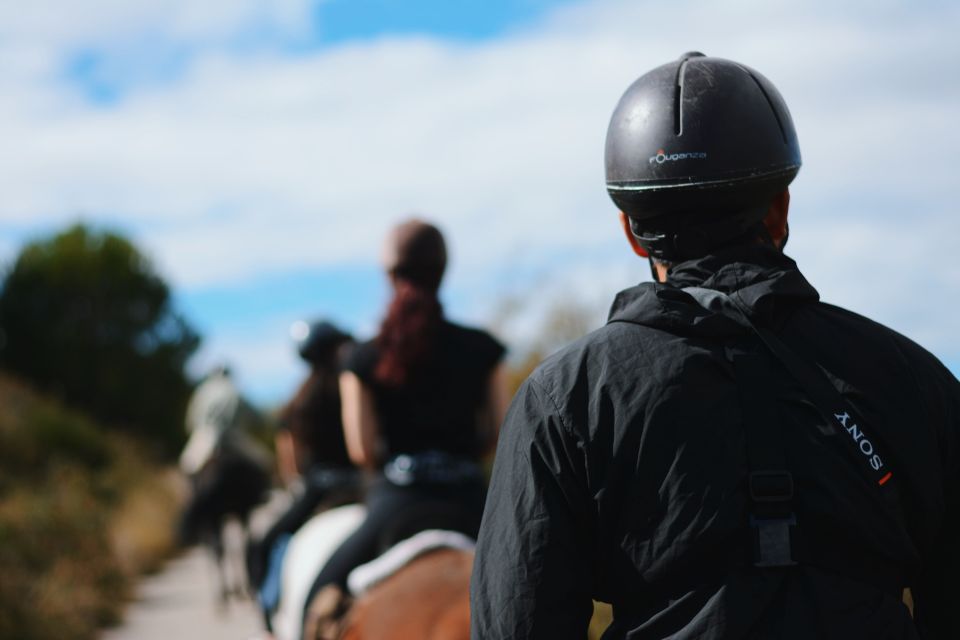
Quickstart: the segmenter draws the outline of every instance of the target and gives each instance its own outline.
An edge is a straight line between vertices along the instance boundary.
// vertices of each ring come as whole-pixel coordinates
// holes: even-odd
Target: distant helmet
[[[315,321],[310,323],[301,320],[296,322],[291,326],[290,333],[297,347],[298,353],[304,360],[313,365],[319,365],[328,362],[339,346],[346,342],[351,341],[352,337],[327,321]]]
[[[629,216],[634,233],[652,256],[670,260],[693,257],[745,233],[762,218],[772,197],[788,186],[802,166],[799,145],[790,113],[776,88],[763,75],[739,63],[691,52],[640,77],[624,93],[612,116],[607,133],[605,155],[607,191],[617,206]]]

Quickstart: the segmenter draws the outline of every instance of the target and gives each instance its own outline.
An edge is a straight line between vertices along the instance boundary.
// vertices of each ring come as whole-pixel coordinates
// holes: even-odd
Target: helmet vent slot
[[[678,67],[675,83],[674,100],[674,131],[677,136],[682,135],[682,106],[684,73],[688,60],[684,58]]]
[[[744,69],[757,86],[760,91],[766,100],[777,123],[783,139],[784,143],[788,143],[788,137],[779,113],[773,101],[758,78],[751,72]]]

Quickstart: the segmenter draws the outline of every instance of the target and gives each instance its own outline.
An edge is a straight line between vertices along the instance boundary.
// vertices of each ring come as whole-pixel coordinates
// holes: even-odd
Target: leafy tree
[[[0,364],[105,422],[134,431],[173,452],[180,444],[182,416],[191,385],[184,372],[185,363],[200,343],[198,335],[171,307],[170,290],[143,255],[128,240],[114,233],[94,231],[78,224],[60,234],[26,245],[8,272],[0,296],[0,325],[3,335]]]

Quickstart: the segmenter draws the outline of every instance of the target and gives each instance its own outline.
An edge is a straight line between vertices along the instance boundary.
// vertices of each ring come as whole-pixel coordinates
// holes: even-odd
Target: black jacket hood
[[[618,293],[609,312],[608,322],[627,322],[666,330],[676,334],[718,338],[743,333],[746,329],[724,315],[707,310],[682,289],[690,286],[725,292],[757,324],[774,325],[784,312],[798,304],[818,301],[820,296],[799,271],[793,260],[774,248],[757,245],[736,248],[694,260],[679,263],[671,268],[666,283],[645,282]]]

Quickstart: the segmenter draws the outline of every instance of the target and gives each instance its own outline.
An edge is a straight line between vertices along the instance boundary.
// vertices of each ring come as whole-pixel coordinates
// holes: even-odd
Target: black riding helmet
[[[763,75],[739,63],[691,52],[640,77],[627,89],[613,113],[606,138],[606,185],[613,202],[629,217],[634,234],[651,256],[669,261],[699,257],[711,249],[745,234],[763,218],[772,197],[787,187],[799,171],[801,160],[797,137],[789,111],[777,89]]]
[[[339,346],[353,339],[350,335],[344,332],[328,321],[316,321],[309,323],[302,321],[297,321],[290,329],[291,336],[296,344],[300,356],[311,365],[321,365],[329,362]]]

